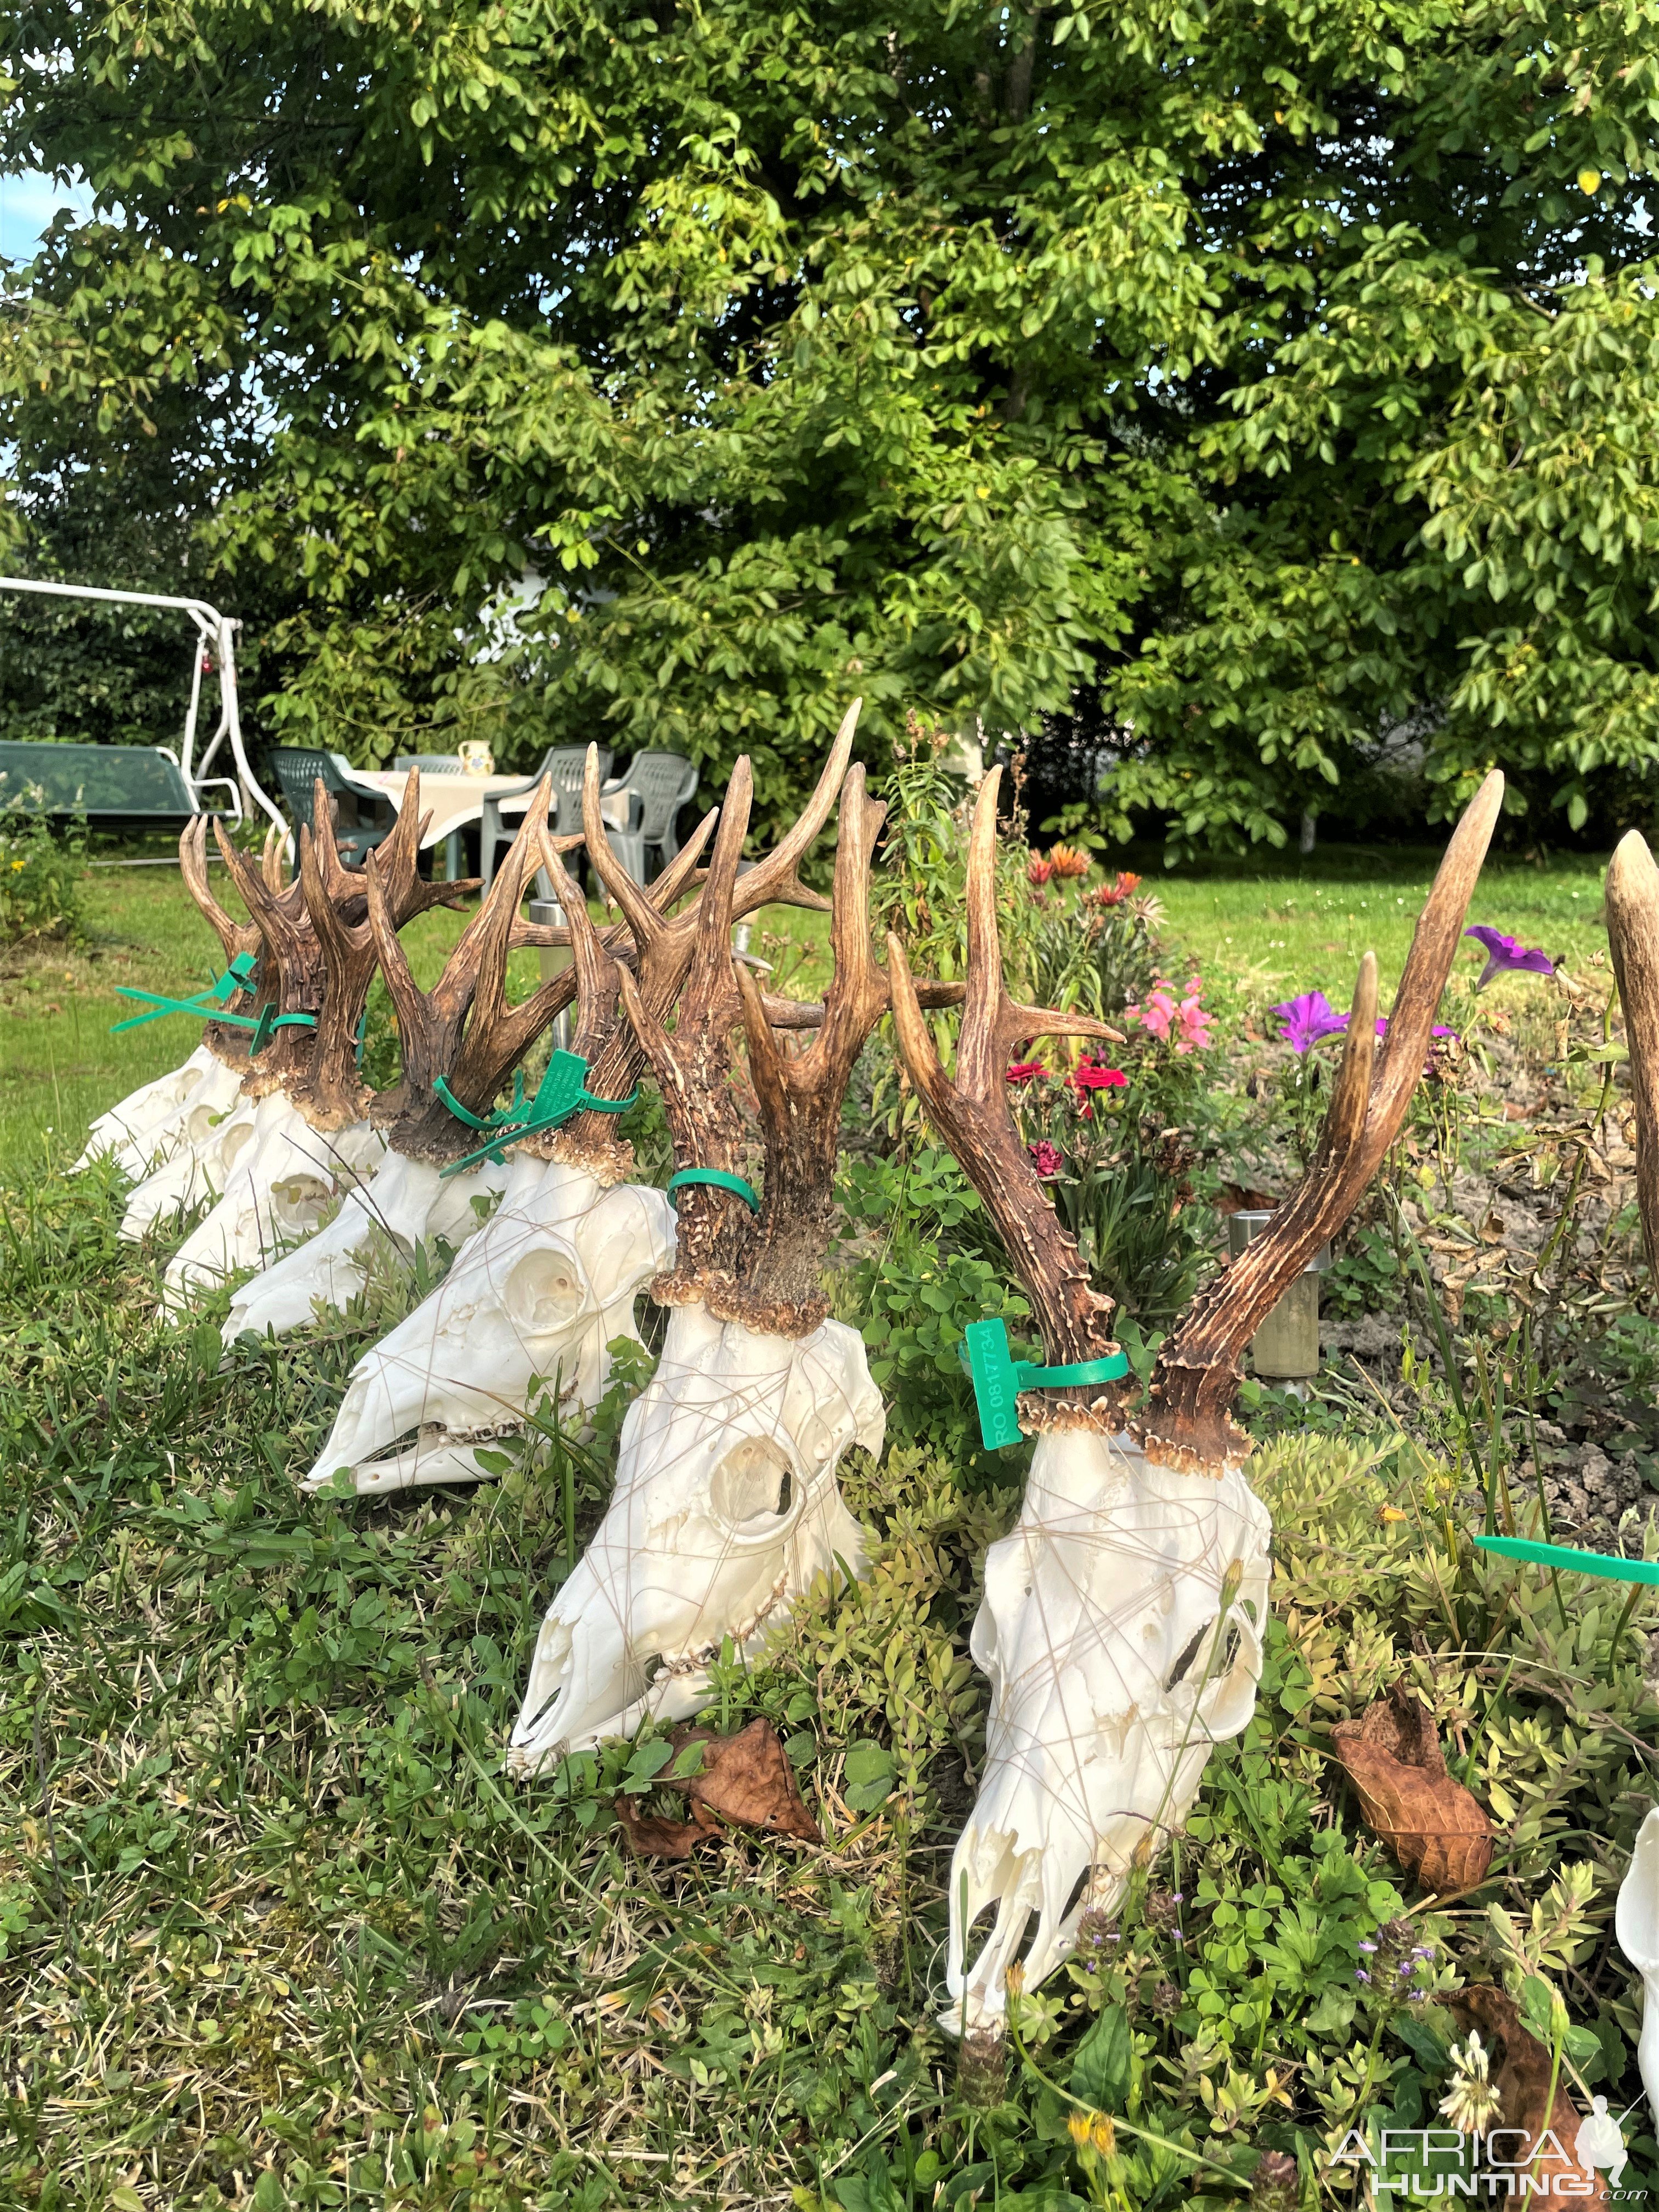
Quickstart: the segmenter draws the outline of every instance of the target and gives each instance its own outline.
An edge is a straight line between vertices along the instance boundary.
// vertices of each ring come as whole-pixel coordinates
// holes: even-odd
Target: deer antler
[[[552,836],[546,829],[546,799],[537,795],[487,896],[456,945],[431,993],[420,991],[390,921],[371,891],[370,915],[381,964],[397,1011],[402,1046],[403,1078],[376,1112],[394,1148],[410,1157],[447,1159],[474,1141],[433,1088],[440,1077],[458,1104],[474,1115],[487,1113],[514,1067],[542,1030],[578,996],[581,973],[575,964],[550,980],[525,1007],[509,1009],[505,1000],[508,953],[523,946],[567,945],[574,929],[591,928],[580,896],[559,864],[560,856],[584,841]],[[526,923],[519,906],[538,866],[569,890],[567,915],[581,906],[581,921],[561,927]],[[653,887],[653,898],[677,896],[699,858],[708,823]],[[623,924],[596,933],[605,957],[632,958],[634,945]],[[584,1016],[584,1030],[595,1043],[599,1031]]]
[[[830,1228],[842,1112],[848,1081],[866,1041],[890,1006],[889,978],[874,958],[868,925],[871,861],[888,809],[866,795],[865,769],[855,763],[842,784],[832,907],[833,977],[824,998],[821,1026],[808,1048],[791,1055],[781,1051],[763,996],[746,969],[737,969],[750,1064],[765,1147],[765,1183],[762,1209],[742,1261],[741,1313],[711,1300],[711,1310],[776,1334],[805,1335],[829,1311],[818,1282]]]
[[[346,918],[368,899],[368,884],[343,867],[336,848],[331,800],[320,776],[315,782],[313,822],[325,827],[321,836],[303,826],[300,835],[300,877],[307,912],[324,950],[325,981],[313,1053],[293,1086],[294,1099],[314,1127],[338,1128],[362,1118],[369,1099],[357,1069],[357,1037],[379,957],[375,930],[368,915],[356,922]],[[478,880],[426,883],[418,876],[419,842],[432,817],[420,813],[419,770],[411,769],[394,829],[374,853],[374,884],[384,925],[393,935],[416,916],[439,904],[454,904],[477,891]]]
[[[736,1172],[743,1158],[744,1133],[731,1083],[730,1035],[740,1011],[731,948],[734,892],[752,799],[752,775],[745,756],[735,764],[722,807],[708,873],[696,904],[685,915],[640,942],[641,984],[623,973],[619,986],[631,1030],[657,1079],[673,1141],[677,1165]],[[712,1283],[732,1281],[746,1242],[749,1219],[744,1201],[730,1190],[700,1183],[684,1188],[678,1208],[676,1269],[653,1289],[662,1302],[678,1303],[702,1296]],[[683,983],[672,1039],[643,987],[659,994],[665,948],[671,948]],[[680,960],[680,947],[689,936],[689,957]]]
[[[1267,1229],[1196,1297],[1159,1352],[1147,1401],[1133,1426],[1149,1457],[1171,1466],[1218,1473],[1249,1451],[1249,1443],[1230,1418],[1241,1355],[1250,1337],[1319,1249],[1347,1220],[1395,1138],[1429,1054],[1434,1018],[1503,799],[1504,778],[1493,770],[1456,826],[1419,921],[1382,1048],[1376,1042],[1376,962],[1370,951],[1360,963],[1341,1064],[1316,1152],[1304,1180]]]
[[[583,821],[589,859],[602,884],[623,912],[637,946],[635,997],[647,1024],[665,1024],[690,970],[708,884],[705,883],[697,900],[670,921],[629,877],[610,847],[601,815],[597,750],[590,748],[583,780]],[[829,902],[800,884],[798,866],[827,821],[849,763],[860,706],[856,699],[844,716],[813,793],[795,824],[769,854],[734,879],[726,916],[728,951],[730,923],[769,902],[787,902],[823,909]],[[627,991],[623,991],[629,1024],[618,1028],[590,1077],[588,1087],[595,1096],[622,1097],[635,1085],[648,1056]],[[746,758],[738,764],[720,821],[723,836],[741,771],[744,781],[744,817],[730,865],[735,870],[752,797],[752,779]],[[703,1190],[692,1190],[682,1212],[682,1236],[702,1210]],[[602,1142],[602,1133],[583,1127],[604,1117],[579,1116],[571,1131]],[[739,1006],[732,983],[729,1018],[735,1023]],[[681,878],[680,888],[691,879],[689,869]],[[698,833],[706,836],[712,814]]]
[[[968,978],[953,1079],[941,1067],[900,939],[890,934],[888,948],[895,1030],[901,1057],[933,1124],[979,1192],[1031,1302],[1050,1364],[1071,1364],[1099,1358],[1115,1349],[1107,1334],[1113,1301],[1092,1287],[1077,1245],[1054,1211],[1010,1114],[1006,1071],[1014,1046],[1043,1035],[1071,1035],[1114,1039],[1117,1033],[1091,1018],[1018,1004],[1008,997],[1003,975],[995,908],[996,811],[1001,771],[998,767],[985,776],[975,806],[967,863]],[[1094,1394],[1049,1392],[1022,1401],[1022,1414],[1040,1424],[1064,1407],[1066,1418],[1098,1425],[1110,1407],[1095,1386]]]
[[[1620,842],[1609,868],[1606,885],[1607,922],[1628,1046],[1628,1067],[1636,1122],[1636,1190],[1650,1273],[1659,1273],[1659,867],[1641,834],[1632,830]]]
[[[216,842],[260,938],[260,995],[281,1014],[295,1012],[318,1015],[325,991],[324,951],[305,904],[302,884],[296,878],[280,890],[229,841],[217,819],[213,825]],[[313,1029],[298,1025],[280,1027],[258,1060],[251,1062],[242,1084],[245,1095],[257,1097],[295,1081],[307,1066],[315,1045]],[[346,918],[359,921],[366,907],[361,903]]]
[[[243,955],[261,953],[261,933],[254,922],[237,922],[224,911],[211,892],[208,879],[206,854],[207,817],[199,814],[187,823],[179,840],[181,879],[220,942],[227,969]],[[203,1040],[220,1059],[233,1066],[246,1061],[247,1032],[236,1026],[209,1021],[203,1030]],[[261,981],[256,969],[255,981],[225,1001],[228,1011],[246,1012],[258,1003]],[[276,835],[274,830],[267,835],[267,848]]]

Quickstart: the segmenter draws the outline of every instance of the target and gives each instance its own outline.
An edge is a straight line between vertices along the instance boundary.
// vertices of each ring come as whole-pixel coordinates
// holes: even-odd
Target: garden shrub
[[[85,936],[79,897],[85,863],[85,823],[77,821],[56,836],[44,816],[26,811],[22,795],[0,805],[0,943],[13,944],[52,937],[78,944]]]

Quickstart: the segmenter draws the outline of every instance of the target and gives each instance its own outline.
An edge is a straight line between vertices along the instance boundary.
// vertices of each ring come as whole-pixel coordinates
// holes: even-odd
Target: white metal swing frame
[[[190,699],[180,748],[157,747],[177,764],[197,812],[203,811],[199,795],[204,789],[223,787],[231,795],[234,820],[245,818],[245,805],[257,805],[288,839],[289,823],[254,779],[244,747],[236,684],[234,633],[240,624],[202,599],[0,576],[0,592],[20,592],[96,601],[180,610],[189,615],[198,631]],[[220,714],[198,770],[193,764],[205,651],[211,657],[220,687]],[[236,776],[209,776],[208,772],[228,739]]]

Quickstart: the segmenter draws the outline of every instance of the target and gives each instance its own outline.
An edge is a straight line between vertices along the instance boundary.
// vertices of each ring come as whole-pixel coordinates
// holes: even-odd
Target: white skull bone
[[[984,1770],[976,1804],[952,1856],[945,2028],[996,2031],[1005,2017],[1006,1974],[1036,1919],[1022,1968],[1032,1990],[1069,1954],[1085,1911],[1114,1909],[1136,1863],[1144,1863],[1186,1817],[1213,1743],[1240,1733],[1252,1714],[1261,1663],[1269,1573],[1270,1518],[1235,1466],[1220,1475],[1181,1473],[1147,1461],[1133,1440],[1079,1428],[1047,1431],[1039,1439],[1017,1527],[991,1548],[969,1648],[994,1685]],[[996,1917],[970,1965],[967,1954],[976,1920],[992,1908]]]
[[[233,1069],[217,1061],[146,1140],[153,1164],[127,1198],[119,1231],[124,1240],[139,1241],[158,1220],[222,1194],[238,1156],[255,1134],[254,1103],[240,1096],[240,1079]]]
[[[372,1170],[385,1154],[384,1139],[366,1121],[335,1131],[316,1130],[284,1092],[276,1090],[254,1103],[250,1136],[234,1154],[218,1200],[173,1255],[164,1277],[164,1304],[177,1309],[193,1291],[268,1258],[317,1229],[324,1210],[344,1187]]]
[[[229,1079],[219,1111],[233,1103],[238,1088],[238,1077],[204,1043],[179,1066],[135,1090],[97,1117],[90,1126],[85,1147],[72,1171],[81,1171],[103,1154],[112,1153],[125,1171],[137,1179],[169,1154],[178,1139],[173,1125],[204,1085],[216,1091],[220,1075]]]
[[[673,1215],[663,1193],[631,1182],[607,1188],[585,1170],[521,1156],[514,1160],[501,1208],[462,1251],[444,1283],[357,1363],[331,1432],[303,1486],[311,1492],[328,1487],[339,1468],[351,1471],[359,1493],[379,1493],[422,1484],[481,1480],[476,1444],[523,1426],[534,1383],[557,1376],[561,1403],[568,1410],[584,1413],[598,1402],[610,1377],[609,1342],[635,1334],[635,1299],[652,1277],[673,1263]]]
[[[503,1191],[507,1179],[507,1168],[489,1163],[445,1179],[437,1165],[391,1152],[369,1179],[348,1192],[334,1219],[235,1291],[222,1334],[228,1346],[243,1332],[283,1334],[310,1321],[318,1304],[343,1310],[363,1290],[371,1253],[378,1242],[388,1243],[406,1256],[441,1237],[457,1249],[479,1231],[483,1218],[475,1200]]]
[[[676,1720],[697,1710],[708,1691],[708,1663],[728,1638],[740,1655],[757,1650],[818,1576],[864,1571],[865,1536],[842,1500],[836,1470],[850,1443],[880,1452],[885,1415],[857,1333],[829,1319],[800,1340],[754,1332],[692,1303],[672,1307],[660,1363],[623,1425],[615,1496],[602,1523],[544,1617],[507,1761],[511,1771],[527,1776],[562,1753],[631,1731],[646,1715]]]
[[[1629,1868],[1618,1892],[1614,1928],[1620,1948],[1644,1979],[1644,2002],[1638,2056],[1639,2069],[1650,2108],[1659,2124],[1659,1807],[1649,1811],[1638,1832]]]

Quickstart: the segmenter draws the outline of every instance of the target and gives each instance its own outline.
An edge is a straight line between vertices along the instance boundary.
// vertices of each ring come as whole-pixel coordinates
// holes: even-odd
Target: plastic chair
[[[636,754],[626,770],[611,781],[611,791],[625,791],[631,798],[628,827],[609,830],[609,842],[632,878],[642,885],[647,880],[646,848],[656,848],[659,869],[666,867],[680,849],[675,825],[680,807],[694,796],[699,778],[696,766],[683,756],[666,751],[646,750]]]
[[[538,769],[526,781],[493,792],[484,799],[480,825],[479,872],[486,891],[493,880],[498,846],[511,842],[518,825],[507,826],[503,818],[504,808],[522,815],[524,803],[546,776],[553,779],[554,829],[560,831],[568,815],[573,829],[580,826],[581,791],[587,751],[586,746],[551,749]],[[599,748],[599,768],[602,782],[607,777],[613,756],[610,748]]]
[[[396,811],[382,792],[358,780],[343,756],[311,748],[271,748],[267,757],[293,818],[296,835],[301,826],[312,828],[315,781],[319,775],[336,802],[336,847],[346,866],[361,866],[368,852],[385,840],[395,824]]]

